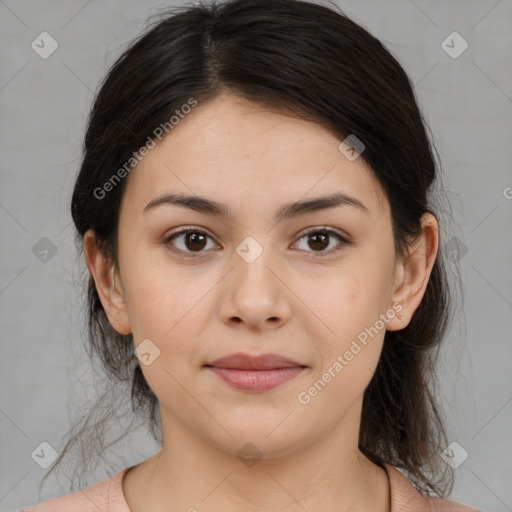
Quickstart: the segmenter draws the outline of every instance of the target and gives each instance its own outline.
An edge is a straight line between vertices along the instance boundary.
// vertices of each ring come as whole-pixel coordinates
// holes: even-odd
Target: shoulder
[[[439,498],[429,498],[422,496],[409,480],[396,468],[388,464],[384,464],[390,482],[391,504],[391,512],[483,512],[474,508],[445,499]]]
[[[31,506],[21,509],[20,512],[98,512],[99,509],[103,512],[130,512],[123,495],[122,488],[122,479],[128,468],[125,468],[110,478],[92,485],[84,489]]]

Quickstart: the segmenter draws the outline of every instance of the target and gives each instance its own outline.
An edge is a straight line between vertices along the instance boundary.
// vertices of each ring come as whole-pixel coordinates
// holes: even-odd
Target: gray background
[[[0,362],[0,512],[10,510],[58,495],[58,489],[46,485],[40,497],[36,489],[44,473],[30,455],[44,440],[58,449],[84,399],[91,396],[94,378],[82,354],[83,311],[81,286],[85,264],[76,257],[69,207],[71,191],[80,160],[85,123],[97,84],[126,43],[140,32],[149,14],[168,3],[125,1],[0,1],[1,49],[0,84],[1,131],[0,194],[1,256],[0,285],[0,317],[3,335]],[[510,63],[512,40],[512,4],[511,0],[436,1],[432,0],[340,1],[336,4],[380,39],[398,57],[415,84],[418,98],[433,132],[445,173],[443,185],[451,203],[454,227],[445,230],[443,247],[459,262],[465,296],[440,357],[442,393],[452,441],[459,443],[470,455],[456,471],[456,486],[451,498],[491,512],[512,511],[512,451],[510,434],[512,423],[512,358],[511,339],[512,323],[511,248],[512,188],[512,80]],[[151,455],[157,448],[144,432],[137,432],[112,454],[113,466],[99,469],[95,479],[104,478]],[[42,31],[48,31],[60,46],[51,56],[44,60],[30,46]],[[440,44],[455,30],[470,44],[458,58],[449,57]],[[58,248],[44,258],[35,246],[45,236]],[[460,41],[447,39],[454,51],[461,50]]]

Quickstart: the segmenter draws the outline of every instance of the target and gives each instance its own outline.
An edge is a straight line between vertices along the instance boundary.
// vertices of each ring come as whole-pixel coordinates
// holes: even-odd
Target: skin
[[[405,328],[423,296],[438,249],[438,227],[435,217],[427,213],[422,218],[423,232],[403,261],[394,251],[389,203],[374,176],[361,157],[351,162],[338,150],[340,140],[317,124],[273,112],[226,93],[198,106],[130,172],[121,204],[119,227],[119,270],[98,250],[93,230],[84,237],[86,260],[111,325],[122,334],[133,333],[135,346],[149,338],[161,353],[149,366],[141,364],[143,374],[159,400],[163,441],[161,450],[126,473],[122,486],[132,512],[189,511],[283,511],[324,510],[389,512],[390,496],[387,473],[358,452],[358,439],[363,395],[379,360],[385,331]],[[307,366],[297,377],[271,390],[257,393],[235,390],[202,366],[218,358],[238,351],[253,354],[275,352]],[[297,394],[308,390],[364,330],[395,304],[403,308],[367,344],[308,404],[298,403]],[[336,191],[354,196],[367,207],[368,213],[351,206],[342,206],[275,222],[274,213],[285,203],[331,194]],[[169,192],[202,195],[228,206],[234,214],[230,219],[177,206],[162,205],[143,214],[144,207],[153,199]],[[302,231],[330,227],[353,242],[332,253],[340,241],[332,235],[320,249]],[[165,237],[191,225],[210,235],[201,251],[183,235],[166,244]],[[247,236],[252,236],[264,251],[250,264],[235,250]],[[261,458],[249,468],[236,454],[249,441],[261,451]],[[199,256],[187,259],[186,252]]]

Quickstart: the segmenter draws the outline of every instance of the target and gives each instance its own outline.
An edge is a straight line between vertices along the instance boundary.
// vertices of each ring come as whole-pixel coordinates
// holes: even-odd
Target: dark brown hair
[[[117,228],[120,203],[127,178],[122,179],[99,198],[98,190],[149,140],[156,140],[154,129],[168,122],[173,113],[193,99],[202,104],[225,91],[283,113],[326,126],[340,141],[352,133],[366,145],[363,155],[387,196],[391,209],[394,241],[397,254],[406,255],[410,243],[419,235],[421,214],[429,211],[439,219],[430,194],[439,171],[435,152],[408,76],[382,43],[336,8],[299,0],[238,0],[204,3],[164,11],[119,57],[107,74],[97,94],[88,120],[83,159],[72,197],[72,215],[77,231],[77,243],[82,251],[84,232],[93,229],[106,256],[117,266]],[[400,331],[386,332],[382,354],[375,373],[364,394],[359,449],[370,459],[381,466],[383,461],[402,469],[422,493],[443,495],[453,486],[453,473],[438,456],[447,443],[441,414],[434,395],[434,362],[450,318],[451,302],[443,254],[439,251],[423,298],[408,325]],[[105,424],[116,408],[108,405],[109,394],[115,385],[131,386],[131,408],[147,421],[154,439],[159,442],[158,399],[146,383],[134,352],[132,335],[120,335],[109,324],[92,279],[88,274],[88,355],[101,361],[110,387],[80,424],[78,433],[69,439],[53,469],[72,446],[80,445],[80,459],[104,456]],[[98,404],[106,404],[99,415]]]

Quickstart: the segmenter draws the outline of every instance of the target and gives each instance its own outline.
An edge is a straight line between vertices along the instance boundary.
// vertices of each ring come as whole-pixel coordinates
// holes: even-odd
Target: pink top
[[[110,478],[79,491],[49,500],[39,504],[22,509],[20,512],[131,512],[125,499],[122,487],[122,480],[124,475],[129,468],[125,468]],[[384,464],[390,481],[391,503],[391,512],[481,512],[476,509],[459,504],[452,501],[439,498],[426,498],[422,496],[402,473],[392,466]]]

